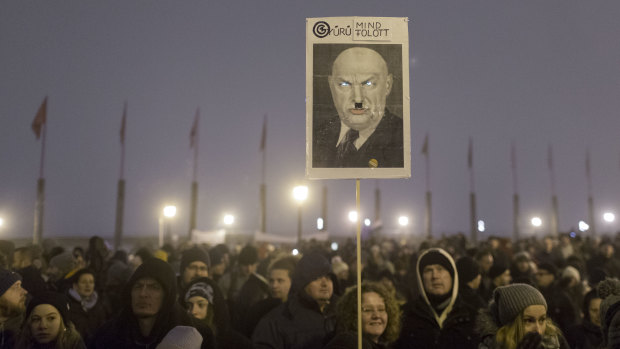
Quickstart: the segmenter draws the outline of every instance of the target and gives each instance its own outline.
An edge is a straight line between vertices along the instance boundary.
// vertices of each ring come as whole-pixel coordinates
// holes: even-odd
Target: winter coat
[[[569,328],[577,324],[579,318],[579,314],[567,293],[558,287],[557,284],[553,284],[545,289],[540,290],[546,300],[548,307],[548,314],[555,323],[556,323],[563,333],[567,332]]]
[[[599,349],[603,342],[601,328],[595,325],[591,322],[585,319],[582,324],[570,328],[568,332],[566,332],[566,338],[571,349]]]
[[[340,332],[331,340],[328,343],[323,349],[358,349],[358,339],[357,332]],[[387,347],[383,345],[375,343],[363,337],[362,342],[362,349],[386,349]]]
[[[96,303],[89,309],[87,309],[87,305],[83,303],[80,296],[70,289],[67,293],[67,298],[69,301],[70,308],[68,312],[68,319],[75,325],[76,329],[80,334],[85,343],[88,343],[97,330],[107,321],[107,313],[102,301],[99,299],[95,299]]]
[[[453,259],[448,253],[440,249],[428,249],[418,259],[416,270],[419,270],[419,262],[425,254],[431,251],[440,251],[450,262],[454,271],[453,284],[450,299],[450,304],[443,310],[441,314],[437,314],[433,309],[426,294],[421,277],[418,272],[418,284],[421,295],[415,300],[405,305],[403,310],[401,334],[394,347],[398,349],[429,348],[441,349],[446,348],[475,348],[477,344],[477,338],[474,332],[474,328],[476,313],[475,309],[465,304],[458,295],[458,280],[457,269]]]
[[[131,348],[154,349],[170,330],[177,326],[195,326],[203,337],[202,348],[211,348],[213,335],[211,331],[205,326],[201,326],[193,321],[186,312],[176,303],[177,293],[175,275],[171,267],[166,262],[150,257],[132,275],[123,292],[121,299],[121,309],[120,314],[102,326],[90,342],[88,347],[96,349],[122,348],[133,349]],[[151,333],[146,337],[141,335],[138,320],[133,313],[131,291],[134,284],[140,279],[146,277],[152,277],[160,283],[165,294]]]
[[[488,309],[484,309],[479,312],[476,323],[476,329],[480,336],[481,341],[477,349],[504,349],[496,341],[495,337],[500,327],[491,314]],[[559,333],[556,335],[547,335],[543,336],[542,345],[542,349],[571,349],[562,335]]]
[[[330,336],[335,329],[335,296],[322,314],[320,310],[318,304],[308,296],[299,295],[295,296],[289,296],[289,300],[276,308],[261,319],[255,329],[252,338],[255,349],[307,349],[322,348],[326,339]]]
[[[9,319],[0,325],[0,349],[12,349],[16,342],[17,336],[20,330],[20,327],[24,319],[24,315],[22,314],[15,317]]]
[[[253,273],[243,285],[238,295],[233,303],[234,307],[232,315],[233,315],[233,327],[250,338],[252,329],[249,329],[246,322],[248,318],[248,313],[251,307],[258,302],[263,300],[270,296],[270,292],[268,282],[263,276]]]

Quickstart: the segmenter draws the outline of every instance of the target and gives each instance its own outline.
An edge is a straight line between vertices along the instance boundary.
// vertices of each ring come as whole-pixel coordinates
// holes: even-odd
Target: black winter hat
[[[302,257],[297,264],[292,280],[292,284],[289,293],[292,294],[301,290],[311,282],[323,276],[332,276],[332,267],[328,260],[322,255],[316,252],[312,252]]]
[[[419,262],[419,274],[422,275],[423,271],[426,266],[436,264],[440,265],[450,272],[453,279],[455,271],[449,259],[444,255],[436,249],[434,249],[425,253],[421,258]]]
[[[558,272],[557,268],[554,264],[547,262],[545,262],[538,265],[538,267],[539,270],[545,270],[557,277]]]
[[[197,246],[187,250],[183,252],[180,265],[180,272],[183,273],[186,267],[193,262],[198,261],[202,262],[206,264],[209,269],[210,267],[210,263],[209,254],[204,250]]]
[[[222,262],[224,258],[225,254],[229,253],[229,251],[226,245],[220,244],[221,245],[217,245],[209,250],[209,255],[211,262],[215,265],[222,263]]]
[[[495,260],[489,271],[489,276],[491,279],[495,279],[497,277],[501,275],[507,270],[509,269],[508,265],[507,265],[502,262],[498,260]]]
[[[47,304],[51,305],[58,310],[62,318],[64,323],[67,324],[68,320],[67,316],[70,309],[69,303],[65,295],[59,293],[53,292],[45,292],[39,296],[32,299],[29,303],[26,310],[26,319],[29,317],[33,309],[38,305]]]
[[[18,281],[21,281],[22,279],[21,275],[12,271],[5,269],[0,268],[0,297],[11,287]]]
[[[465,284],[471,281],[481,274],[481,270],[479,265],[473,258],[468,256],[465,256],[458,259],[456,263],[456,266],[459,277],[459,281],[461,284]]]
[[[250,245],[246,245],[241,251],[238,257],[238,264],[241,265],[249,265],[254,264],[258,262],[258,252],[256,248],[254,246]]]

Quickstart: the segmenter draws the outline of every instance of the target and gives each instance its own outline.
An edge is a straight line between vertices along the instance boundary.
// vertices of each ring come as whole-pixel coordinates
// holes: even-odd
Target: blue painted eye
[[[351,85],[350,83],[346,81],[343,81],[338,84],[343,87],[347,87]]]
[[[373,84],[374,83],[370,81],[367,81],[363,82],[363,85],[368,86],[372,86]]]

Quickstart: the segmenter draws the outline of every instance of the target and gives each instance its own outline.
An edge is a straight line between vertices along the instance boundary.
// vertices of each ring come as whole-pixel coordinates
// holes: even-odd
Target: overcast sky
[[[269,115],[267,144],[268,232],[296,235],[296,208],[290,196],[293,185],[305,179],[305,18],[337,16],[396,16],[409,18],[412,158],[411,179],[361,181],[363,216],[373,217],[373,191],[378,184],[381,189],[383,225],[392,231],[400,214],[408,215],[412,223],[409,233],[422,234],[424,227],[425,162],[420,152],[425,133],[430,134],[431,180],[434,233],[469,231],[469,175],[467,169],[467,142],[472,136],[479,216],[486,221],[487,233],[509,236],[512,230],[512,189],[510,141],[516,142],[523,227],[535,213],[548,225],[550,212],[550,178],[547,166],[547,146],[553,145],[560,213],[560,228],[566,231],[587,217],[586,149],[590,148],[594,199],[597,217],[607,210],[620,213],[620,2],[614,1],[348,1],[111,1],[94,2],[74,1],[1,1],[0,6],[0,214],[5,220],[1,236],[32,236],[40,146],[29,126],[45,96],[49,96],[46,164],[46,193],[44,235],[112,235],[120,157],[119,130],[124,101],[128,101],[125,232],[131,235],[156,234],[159,211],[164,203],[175,203],[180,209],[173,228],[181,234],[187,231],[193,153],[189,147],[189,134],[196,108],[201,108],[199,175],[200,187],[198,229],[216,229],[224,212],[235,213],[237,230],[257,230],[261,156],[259,150],[263,114]],[[356,205],[354,180],[307,181],[311,195],[304,209],[304,232],[313,232],[320,209],[321,186],[329,187],[329,231],[337,235],[353,234],[345,214]],[[605,226],[598,217],[598,231],[618,230],[620,223]]]

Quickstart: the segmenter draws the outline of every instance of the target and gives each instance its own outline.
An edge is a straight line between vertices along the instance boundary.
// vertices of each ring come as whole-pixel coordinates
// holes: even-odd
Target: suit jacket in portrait
[[[313,136],[313,168],[367,168],[371,167],[388,168],[398,168],[404,166],[403,143],[403,119],[391,113],[386,109],[383,117],[375,130],[359,149],[351,156],[341,161],[337,155],[337,144],[340,134],[341,122],[338,116],[329,120],[315,128]],[[370,166],[371,160],[375,160]]]

